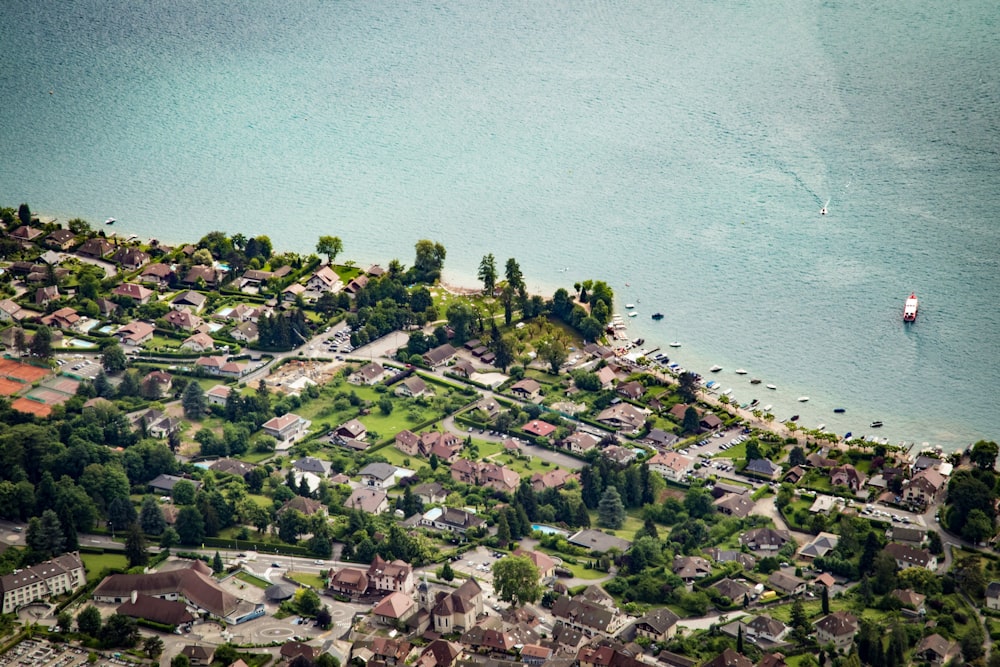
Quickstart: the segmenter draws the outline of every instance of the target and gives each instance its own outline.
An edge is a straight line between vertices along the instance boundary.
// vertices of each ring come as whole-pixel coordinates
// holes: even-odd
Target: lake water
[[[886,438],[961,447],[981,438],[998,439],[1000,236],[994,201],[1000,190],[1000,51],[995,3],[822,1],[633,3],[429,2],[236,1],[8,0],[0,10],[0,45],[4,54],[0,125],[6,157],[0,166],[0,202],[63,218],[80,215],[96,223],[114,215],[121,232],[172,241],[197,239],[210,230],[270,235],[277,248],[309,253],[321,234],[336,234],[359,265],[398,257],[409,264],[418,238],[433,238],[447,247],[446,278],[472,284],[480,257],[518,258],[531,288],[547,293],[586,278],[606,279],[640,314],[628,323],[648,343],[683,342],[669,356],[695,371],[721,364],[718,380],[740,400],[773,403],[779,419],[799,412],[801,424],[863,433],[871,420],[882,419]],[[921,299],[920,315],[912,326],[901,323],[903,300],[913,290]],[[752,388],[737,366],[779,387],[773,392]]]

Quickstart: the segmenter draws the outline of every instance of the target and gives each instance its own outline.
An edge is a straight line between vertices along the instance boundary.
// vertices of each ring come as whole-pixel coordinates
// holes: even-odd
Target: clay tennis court
[[[15,394],[25,388],[27,385],[23,383],[10,380],[5,377],[0,377],[0,395],[5,396],[10,396]]]
[[[39,417],[48,417],[52,411],[52,406],[26,398],[21,397],[15,400],[11,405],[12,408],[24,413],[32,414]]]
[[[33,366],[8,359],[0,359],[0,376],[3,376],[28,383],[32,383],[41,379],[52,373],[52,370]]]

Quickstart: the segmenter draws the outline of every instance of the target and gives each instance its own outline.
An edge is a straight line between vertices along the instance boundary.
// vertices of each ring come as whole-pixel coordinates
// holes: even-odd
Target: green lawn
[[[290,572],[287,573],[288,578],[300,583],[308,585],[320,591],[325,589],[325,584],[318,574],[307,573],[303,572]]]
[[[583,564],[572,564],[564,561],[562,567],[571,570],[576,578],[588,580],[595,580],[605,578],[609,576],[608,574],[597,570],[585,568]],[[539,549],[542,551],[551,555],[560,556],[559,552],[547,549]]]
[[[727,458],[735,460],[740,459],[746,459],[746,442],[742,442],[726,450],[717,452],[712,458]]]
[[[106,569],[119,569],[124,570],[127,566],[127,560],[124,554],[112,553],[97,554],[89,553],[81,553],[81,558],[87,571],[87,581],[97,581],[101,576],[101,572]]]
[[[546,465],[546,462],[539,458],[533,457],[529,462],[509,455],[501,455],[493,461],[500,463],[513,470],[523,477],[538,472],[544,472],[558,468],[559,466]]]
[[[245,571],[241,571],[234,576],[241,581],[261,589],[267,589],[271,584],[271,582],[255,576]]]

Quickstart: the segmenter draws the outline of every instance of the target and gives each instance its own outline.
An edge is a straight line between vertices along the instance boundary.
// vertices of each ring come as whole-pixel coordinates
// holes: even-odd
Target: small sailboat
[[[745,369],[739,368],[735,370],[735,373],[741,375],[746,375],[747,373],[747,371]]]
[[[775,390],[777,389],[776,385],[772,384],[767,384],[766,387],[770,390]]]
[[[681,347],[681,343],[677,341],[672,341],[674,342],[669,343],[669,347],[676,348],[677,348]]]
[[[713,365],[710,370],[712,372],[718,372],[722,370],[722,367],[718,365]]]
[[[117,220],[113,217],[108,217],[110,218],[107,218],[104,224],[109,225],[113,225],[116,221]]]
[[[821,215],[826,215],[828,211],[828,206],[830,202],[829,198],[826,203],[821,207],[820,212]]]
[[[800,402],[807,402],[809,401],[809,397],[807,396],[801,396],[796,399]]]

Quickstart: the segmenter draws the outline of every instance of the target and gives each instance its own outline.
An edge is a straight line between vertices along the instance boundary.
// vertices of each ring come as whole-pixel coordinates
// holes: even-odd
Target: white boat
[[[629,311],[628,316],[631,318],[633,318],[637,316],[639,314],[634,310],[630,312]]]
[[[677,348],[681,347],[681,343],[676,341],[669,343],[669,347],[676,348]]]
[[[630,310],[635,308],[634,304],[629,303],[625,305],[626,310],[627,309],[631,309]]]
[[[775,390],[778,388],[773,384],[767,384],[766,387],[770,390]]]
[[[732,394],[733,390],[732,388],[728,388],[722,392],[722,395],[728,395]]]
[[[766,413],[770,412],[773,406],[770,404],[766,405],[762,408],[762,411]]]
[[[801,396],[796,399],[800,402],[807,402],[809,401],[809,397],[807,396]]]
[[[822,431],[824,430],[826,426],[825,423],[824,423],[817,425],[817,430]]]
[[[112,217],[109,217],[105,222],[106,225],[111,225],[115,223],[116,219]]]
[[[743,375],[747,374],[747,372],[745,369],[739,368],[740,369],[736,369],[735,372],[736,374]]]
[[[713,365],[710,370],[712,372],[718,372],[722,370],[722,367],[718,365]]]

